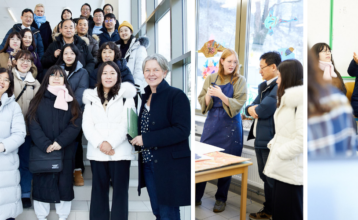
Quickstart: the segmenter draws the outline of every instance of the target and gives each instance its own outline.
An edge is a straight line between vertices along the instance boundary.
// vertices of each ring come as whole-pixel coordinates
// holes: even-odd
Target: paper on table
[[[216,147],[212,145],[207,144],[196,141],[195,144],[195,153],[201,155],[213,152],[222,151],[226,150],[225,149],[217,147]]]
[[[213,159],[212,158],[205,155],[203,155],[195,154],[195,161],[209,160]]]

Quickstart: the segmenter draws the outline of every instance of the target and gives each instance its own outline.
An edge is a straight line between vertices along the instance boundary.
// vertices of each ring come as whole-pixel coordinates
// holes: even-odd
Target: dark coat
[[[91,33],[89,32],[92,36],[92,32],[95,25],[94,20],[93,23],[89,23],[89,29],[91,29]],[[115,30],[119,31],[118,30],[120,24],[118,20],[116,18]],[[105,23],[103,20],[103,27],[105,27]]]
[[[78,48],[81,53],[79,60],[84,67],[87,71],[89,73],[91,73],[94,69],[95,64],[93,56],[91,54],[85,41],[80,38],[79,36],[75,35],[74,36],[74,43]],[[57,40],[52,43],[51,43],[46,52],[44,56],[41,60],[44,69],[48,69],[52,66],[57,62],[58,58],[55,58],[54,53],[57,49],[62,49],[63,45],[64,46],[62,34],[61,34],[55,38]]]
[[[72,90],[74,94],[76,99],[79,104],[82,111],[84,110],[84,105],[82,101],[83,94],[85,90],[89,87],[89,75],[86,69],[84,69],[82,64],[79,62],[78,61],[75,71],[71,73],[67,76],[67,80],[68,80]],[[64,69],[64,64],[60,66]]]
[[[85,41],[96,63],[98,62],[97,59],[98,51],[99,49],[99,45],[98,40],[99,42],[99,37],[97,35],[91,36],[91,35],[87,33],[86,35],[81,37],[81,39]]]
[[[93,28],[95,24],[94,20],[93,19],[92,15],[91,14],[87,20],[88,22],[88,34],[91,35],[92,35]],[[73,21],[77,24],[79,19],[80,18],[77,18],[73,19]]]
[[[115,62],[118,66],[120,70],[121,74],[121,78],[122,82],[129,82],[133,84],[134,86],[134,79],[132,74],[128,66],[127,67],[127,62],[125,59],[121,58],[121,59]],[[97,66],[97,68],[89,74],[90,76],[90,81],[89,88],[93,89],[97,83],[97,76],[99,68],[102,63],[98,63]]]
[[[355,84],[352,96],[351,97],[351,103],[353,110],[354,115],[357,117],[358,117],[358,81],[358,64],[355,63],[354,58],[351,62],[347,71],[350,76],[355,77]]]
[[[36,46],[36,48],[35,53],[36,51],[40,58],[41,59],[44,54],[44,46],[43,44],[41,35],[39,30],[33,27],[31,27],[31,30],[33,34],[35,40]],[[22,24],[20,22],[19,24],[15,24],[7,33],[4,39],[3,40],[2,44],[0,45],[0,49],[1,51],[4,47],[6,43],[8,36],[13,32],[19,32],[22,30],[21,27]]]
[[[72,117],[71,108],[72,102],[69,103],[69,110],[65,111],[54,108],[54,103],[56,99],[56,96],[46,90],[46,91],[38,107],[36,114],[36,120],[31,120],[28,124],[33,143],[32,147],[37,147],[44,152],[46,152],[47,148],[56,141],[62,148],[64,154],[63,169],[60,173],[51,173],[33,174],[33,194],[32,198],[35,200],[48,203],[59,203],[60,201],[70,201],[74,199],[73,182],[74,159],[77,145],[75,140],[81,129],[82,118],[81,116],[77,118],[74,126],[70,121]]]
[[[246,116],[248,114],[248,108],[255,105],[258,105],[255,110],[259,118],[257,124],[256,139],[253,134],[254,125],[255,121],[253,122],[249,133],[248,140],[255,139],[255,148],[262,149],[268,149],[267,146],[268,142],[273,138],[275,134],[275,130],[274,119],[273,117],[276,110],[277,102],[277,89],[278,89],[276,81],[278,79],[274,79],[268,86],[266,82],[261,83],[258,87],[258,95],[251,105],[248,105],[245,109]]]
[[[34,19],[34,21],[31,26],[39,30],[41,35],[42,40],[44,48],[44,51],[46,51],[49,45],[53,42],[52,35],[52,30],[49,22],[47,21],[41,25],[39,29],[38,26]]]
[[[99,39],[99,47],[104,43],[110,41],[115,42],[119,40],[120,38],[119,34],[117,29],[116,28],[111,36],[109,36],[109,34],[106,28],[104,27],[101,29],[102,33],[98,35]]]
[[[172,87],[164,80],[157,86],[157,92],[152,95],[149,118],[149,132],[142,134],[143,144],[146,149],[152,149],[154,161],[154,180],[157,193],[158,203],[170,206],[181,206],[190,205],[191,197],[191,152],[189,146],[189,138],[191,126],[190,114],[190,104],[186,95],[182,90]],[[138,192],[141,193],[141,188],[145,187],[143,167],[143,159],[142,154],[139,154],[139,179]],[[148,99],[151,93],[151,89],[148,85],[145,89],[138,122],[138,132],[140,135],[140,119],[143,113],[144,105]]]

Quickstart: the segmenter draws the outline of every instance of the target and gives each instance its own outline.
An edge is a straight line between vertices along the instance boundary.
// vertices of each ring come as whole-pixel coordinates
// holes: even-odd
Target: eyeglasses
[[[31,60],[22,58],[18,60],[21,61],[23,63],[31,63]]]
[[[111,20],[105,20],[105,23],[111,22],[112,24],[114,21],[114,19],[109,19]]]
[[[331,54],[332,53],[331,50],[324,50],[319,53],[326,53]]]
[[[18,38],[10,38],[11,41],[20,41],[20,39]]]
[[[2,81],[6,83],[10,83],[10,80],[8,78],[4,78],[0,77],[0,81]]]
[[[260,70],[261,71],[265,68],[271,65],[273,64],[271,64],[266,66],[258,69]]]
[[[102,18],[104,16],[100,15],[99,16],[97,15],[93,17],[96,18]]]
[[[90,11],[90,9],[81,9],[81,11]]]
[[[58,78],[62,78],[65,76],[58,74],[57,75],[54,73],[49,75],[51,76],[50,77]]]

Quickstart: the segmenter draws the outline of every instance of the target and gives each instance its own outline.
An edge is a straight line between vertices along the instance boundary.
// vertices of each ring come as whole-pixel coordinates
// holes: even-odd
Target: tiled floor
[[[207,183],[207,184],[204,196],[202,200],[202,205],[195,208],[195,220],[226,220],[228,219],[233,220],[240,220],[240,204],[241,199],[240,195],[230,192],[229,193],[226,208],[224,212],[218,213],[214,213],[212,210],[215,203],[215,199],[214,195],[215,195],[217,189],[216,185],[210,184],[212,183]],[[246,219],[249,220],[249,213],[257,212],[263,207],[262,204],[257,203],[248,199],[246,209],[247,214],[246,215]]]

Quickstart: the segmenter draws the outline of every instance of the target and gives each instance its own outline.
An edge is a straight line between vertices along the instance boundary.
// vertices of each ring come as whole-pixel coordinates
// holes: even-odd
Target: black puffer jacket
[[[31,26],[39,30],[41,35],[44,48],[44,51],[46,51],[48,47],[53,41],[52,36],[52,32],[51,27],[49,22],[47,21],[41,25],[39,29],[38,26],[34,20]]]
[[[82,38],[74,34],[74,44],[77,46],[81,53],[81,58],[80,56],[79,60],[88,73],[90,73],[94,70],[95,62],[93,57],[85,41],[81,39]],[[61,49],[64,45],[62,34],[61,34],[56,37],[54,42],[50,44],[47,50],[41,60],[42,65],[44,69],[48,69],[52,66],[57,62],[58,58],[55,58],[54,53],[57,49]]]
[[[77,146],[75,140],[81,129],[82,116],[78,117],[75,122],[75,125],[70,121],[72,117],[71,108],[72,102],[69,103],[67,111],[54,108],[54,103],[57,97],[48,91],[46,91],[38,107],[36,114],[36,121],[32,120],[28,123],[30,133],[34,144],[30,147],[37,147],[44,152],[46,152],[47,148],[56,141],[62,148],[61,150],[64,152],[63,169],[60,173],[49,173],[33,174],[33,199],[39,201],[49,203],[58,203],[61,201],[70,201],[74,199],[73,180],[74,158]]]

